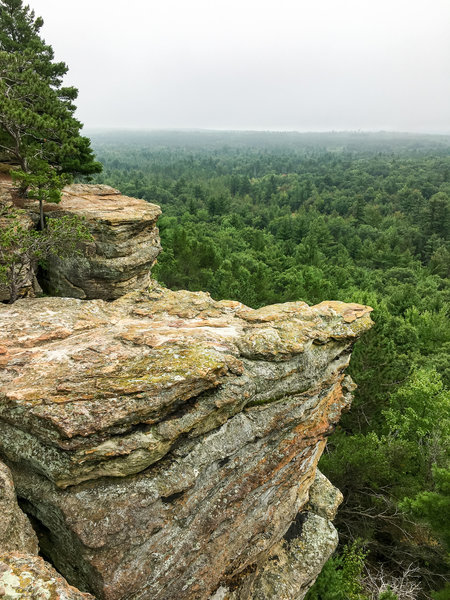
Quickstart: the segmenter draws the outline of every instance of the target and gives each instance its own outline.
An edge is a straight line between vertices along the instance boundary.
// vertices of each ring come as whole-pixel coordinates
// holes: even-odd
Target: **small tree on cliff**
[[[54,256],[62,258],[83,252],[83,242],[88,242],[92,240],[92,236],[84,220],[77,216],[65,216],[49,219],[48,225],[44,231],[37,231],[29,227],[20,220],[20,211],[13,210],[4,214],[0,213],[0,282],[6,285],[9,291],[9,302],[14,303],[17,299],[21,290],[32,278],[37,264],[45,265],[46,260]]]
[[[0,0],[0,150],[6,157],[20,165],[20,170],[14,172],[14,177],[20,181],[23,189],[29,189],[30,195],[40,201],[41,229],[44,225],[42,205],[44,201],[59,201],[61,188],[77,174],[88,175],[101,171],[101,164],[95,161],[89,139],[80,135],[82,124],[73,116],[76,108],[73,102],[79,93],[75,87],[63,87],[62,80],[68,69],[64,62],[55,62],[53,49],[38,35],[43,23],[42,17],[36,18],[34,12],[20,0]]]

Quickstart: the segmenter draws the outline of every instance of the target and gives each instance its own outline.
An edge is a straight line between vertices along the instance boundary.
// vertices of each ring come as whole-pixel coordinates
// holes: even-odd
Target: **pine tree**
[[[0,151],[21,167],[14,175],[21,181],[23,189],[29,188],[32,196],[39,200],[41,211],[41,227],[43,227],[42,201],[59,201],[61,188],[77,174],[87,175],[101,171],[101,164],[95,161],[89,139],[80,135],[82,124],[73,116],[76,109],[74,102],[78,94],[76,87],[63,87],[62,82],[68,68],[64,62],[55,62],[53,49],[38,35],[44,21],[20,0],[0,0]]]

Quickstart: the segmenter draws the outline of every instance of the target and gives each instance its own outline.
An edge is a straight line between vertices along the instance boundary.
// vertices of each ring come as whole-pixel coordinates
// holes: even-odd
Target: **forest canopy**
[[[210,132],[92,133],[93,145],[105,170],[96,180],[120,188],[123,193],[160,204],[164,212],[159,222],[164,251],[155,270],[155,277],[171,288],[209,291],[215,299],[230,298],[254,306],[300,299],[312,304],[328,299],[370,304],[376,326],[355,346],[350,371],[358,386],[353,406],[329,441],[328,450],[321,460],[321,468],[346,497],[336,519],[341,541],[341,553],[329,562],[311,595],[312,600],[368,599],[368,589],[379,591],[379,598],[405,598],[416,585],[418,598],[449,598],[443,589],[448,568],[450,488],[449,452],[450,404],[448,389],[450,377],[449,273],[450,265],[450,138],[445,136],[416,136],[404,134],[325,134]],[[348,581],[363,581],[361,589]],[[392,582],[383,590],[379,581]]]

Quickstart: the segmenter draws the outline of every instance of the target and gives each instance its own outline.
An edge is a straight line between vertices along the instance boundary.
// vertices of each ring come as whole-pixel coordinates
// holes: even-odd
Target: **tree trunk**
[[[44,215],[43,204],[43,200],[41,199],[39,199],[39,203],[40,221],[40,227],[41,231],[44,231],[45,226]]]

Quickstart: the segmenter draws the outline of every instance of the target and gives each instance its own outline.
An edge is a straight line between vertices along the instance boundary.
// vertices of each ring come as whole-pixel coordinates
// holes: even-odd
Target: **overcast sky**
[[[35,13],[44,18],[43,37],[55,50],[56,58],[69,64],[68,82],[79,88],[77,117],[89,128],[104,127],[143,129],[184,128],[289,130],[308,131],[346,130],[385,130],[450,133],[450,0],[75,0],[28,0]]]

